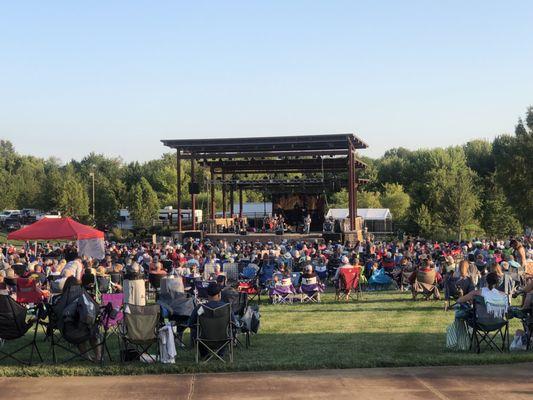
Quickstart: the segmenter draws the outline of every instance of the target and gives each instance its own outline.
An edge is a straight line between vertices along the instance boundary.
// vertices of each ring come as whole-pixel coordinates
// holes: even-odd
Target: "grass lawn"
[[[112,361],[102,368],[83,362],[54,365],[49,363],[28,367],[19,367],[6,360],[1,361],[0,376],[89,375],[173,373],[244,370],[288,370],[332,368],[483,364],[533,361],[533,351],[501,354],[488,350],[479,355],[473,353],[447,351],[445,347],[445,329],[454,319],[454,311],[444,312],[443,301],[411,301],[409,293],[389,292],[366,292],[362,301],[346,303],[336,303],[331,293],[324,295],[322,304],[269,305],[264,303],[261,307],[261,332],[252,338],[252,346],[248,349],[236,349],[234,365],[224,365],[218,362],[196,365],[193,350],[178,350],[177,362],[173,365],[147,365],[139,363],[120,364]],[[518,320],[512,320],[510,325],[511,341],[515,330],[521,327]],[[49,360],[48,343],[40,341],[39,346]],[[112,348],[112,355],[118,359],[118,354]],[[112,346],[117,342],[112,338]],[[16,346],[16,341],[8,346]]]

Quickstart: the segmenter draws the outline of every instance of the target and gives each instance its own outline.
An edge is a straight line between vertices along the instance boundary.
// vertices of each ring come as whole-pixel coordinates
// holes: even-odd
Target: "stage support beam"
[[[239,186],[239,218],[241,218],[242,220],[243,214],[243,191],[242,187]]]
[[[215,175],[214,170],[212,167],[210,171],[211,176],[210,197],[210,218],[214,220],[216,212],[215,207]]]
[[[180,233],[182,230],[182,222],[181,207],[182,205],[181,200],[182,192],[181,194],[182,177],[181,158],[180,149],[177,149],[177,154],[176,158],[177,164],[177,214],[178,212],[177,219],[177,228]]]
[[[355,180],[354,182],[355,174],[354,157],[353,148],[351,142],[349,144],[348,171],[348,194],[349,199],[348,203],[349,211],[349,219],[350,231],[355,231],[355,218],[357,212],[355,208],[354,190],[354,186]]]
[[[191,158],[191,186],[190,190],[191,194],[191,212],[192,230],[196,230],[196,191],[197,190],[196,186],[195,166],[196,162],[194,158]]]
[[[226,184],[224,183],[222,185],[222,206],[223,218],[226,218],[226,210],[227,212],[226,203]],[[225,181],[225,175],[226,174],[222,173],[222,182],[226,182]]]

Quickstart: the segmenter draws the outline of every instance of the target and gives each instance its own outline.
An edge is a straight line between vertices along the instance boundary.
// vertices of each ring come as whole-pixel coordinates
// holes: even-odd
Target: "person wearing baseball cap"
[[[189,325],[191,334],[191,340],[194,341],[197,335],[196,327],[198,316],[204,312],[203,307],[214,309],[222,306],[228,303],[226,303],[221,300],[221,293],[222,287],[215,282],[210,282],[207,288],[208,301],[204,304],[200,304],[195,308],[191,314],[189,321]],[[199,347],[201,357],[204,358],[210,353],[202,344]],[[218,352],[219,356],[223,357],[224,353],[224,349]],[[236,323],[235,318],[233,313],[230,314],[234,323]]]

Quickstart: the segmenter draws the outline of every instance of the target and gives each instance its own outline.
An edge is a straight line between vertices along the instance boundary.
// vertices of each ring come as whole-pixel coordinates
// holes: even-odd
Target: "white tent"
[[[392,230],[392,215],[389,208],[357,208],[357,216],[362,217],[365,223],[366,228],[371,232],[386,232]],[[326,218],[332,217],[335,219],[343,219],[348,218],[348,208],[330,208],[326,215]]]
[[[389,208],[357,208],[357,216],[361,217],[365,220],[379,220],[383,221],[388,219],[392,219],[392,215]],[[348,218],[348,208],[331,208],[326,215],[328,219],[331,215],[335,219],[341,219]]]

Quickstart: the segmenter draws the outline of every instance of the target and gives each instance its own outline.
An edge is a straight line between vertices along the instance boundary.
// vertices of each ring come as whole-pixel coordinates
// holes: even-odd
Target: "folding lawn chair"
[[[175,339],[179,347],[183,348],[187,347],[183,339],[183,334],[189,326],[189,319],[195,307],[194,298],[188,297],[184,294],[181,293],[172,297],[170,294],[161,294],[158,303],[160,305],[163,318],[167,318],[175,329],[176,332]]]
[[[505,316],[502,318],[495,317],[488,313],[484,298],[480,296],[475,296],[472,317],[466,320],[468,326],[472,328],[471,340],[470,345],[470,349],[474,348],[478,354],[481,352],[481,345],[485,343],[485,347],[493,350],[497,350],[503,353],[509,349],[509,322]],[[498,345],[497,341],[502,341]]]
[[[315,271],[317,275],[322,282],[326,282],[326,281],[328,277],[328,273],[326,265],[318,265],[315,267]]]
[[[416,278],[413,284],[412,288],[412,292],[413,300],[416,300],[417,295],[421,294],[425,300],[429,300],[432,295],[435,300],[440,299],[440,293],[437,286],[436,277],[436,271],[432,269],[428,271],[424,271],[420,270],[416,272]]]
[[[215,275],[215,264],[209,263],[204,265],[203,273],[202,275],[204,280],[208,281],[209,280]]]
[[[185,293],[185,289],[182,277],[180,276],[175,276],[171,275],[165,277],[161,280],[160,293],[160,297],[164,295],[169,295],[173,297],[181,295]]]
[[[142,279],[132,279],[134,280],[124,279],[123,283],[124,303],[137,305],[142,306],[146,305],[146,292],[145,281]]]
[[[105,335],[95,343],[81,351],[79,346],[83,343],[87,343],[92,339],[97,338],[101,327],[101,323],[106,317],[106,310],[101,308],[87,292],[80,286],[72,286],[66,292],[56,298],[56,302],[48,308],[47,338],[50,339],[53,362],[57,364],[57,348],[61,349],[71,355],[61,362],[68,362],[78,358],[84,360],[94,362],[100,362],[103,366],[104,358],[104,354],[102,354],[101,360],[90,359],[87,354],[100,346],[106,349],[106,339]],[[94,320],[91,324],[81,321],[78,312],[80,302],[84,302],[86,308],[91,310]],[[59,331],[61,336],[57,336],[54,331]]]
[[[291,276],[291,282],[294,288],[296,288],[300,286],[300,281],[302,274],[301,272],[292,272],[290,276]]]
[[[290,277],[288,278],[283,278],[280,283],[273,286],[269,291],[269,295],[273,304],[291,304],[293,300],[293,296],[296,292],[292,283]]]
[[[41,303],[44,299],[42,292],[38,289],[37,284],[38,281],[32,278],[18,278],[16,284],[16,290],[17,302],[23,304],[37,304]]]
[[[275,269],[275,265],[271,264],[266,264],[260,269],[259,276],[259,283],[262,288],[266,287],[268,283],[272,280]]]
[[[256,273],[252,278],[248,279],[243,279],[239,281],[238,286],[238,291],[242,293],[247,293],[249,302],[256,299],[256,297],[258,302],[262,301],[261,300],[261,290],[259,285],[258,276],[258,270]]]
[[[154,305],[141,306],[129,304],[124,304],[124,317],[122,322],[120,331],[122,340],[121,357],[122,362],[126,361],[126,356],[131,349],[141,356],[145,353],[154,363],[157,358],[146,352],[154,345],[157,346],[156,354],[159,354],[158,337],[158,329],[160,325],[160,306],[156,304]]]
[[[446,278],[443,286],[444,290],[445,300],[445,308],[444,306],[445,311],[451,308],[455,304],[450,304],[452,300],[456,300],[464,295],[462,287],[459,284],[460,278],[455,277],[450,273]]]
[[[239,276],[238,264],[234,263],[225,263],[223,266],[223,271],[226,276],[228,282],[231,283],[238,282]]]
[[[310,278],[302,278],[300,287],[301,301],[303,303],[320,303],[320,295],[323,291],[323,287],[319,284],[317,276]]]
[[[96,279],[98,292],[100,296],[104,294],[110,293],[112,292],[111,277],[106,275],[96,275]]]
[[[122,286],[123,284],[123,274],[120,272],[110,272],[110,277],[111,281],[114,285],[118,285]]]
[[[526,350],[530,350],[531,346],[531,342],[533,337],[533,304],[531,304],[529,308],[530,309],[522,310],[521,314],[519,317],[523,326],[527,341],[526,346]]]
[[[202,311],[198,313],[196,324],[196,335],[195,339],[196,357],[196,362],[199,363],[202,352],[205,356],[203,361],[207,362],[215,357],[217,359],[225,363],[225,350],[229,348],[229,361],[233,363],[233,331],[231,317],[231,307],[228,303],[216,308],[211,308],[204,305],[200,306]]]
[[[338,302],[343,294],[345,300],[349,301],[351,297],[352,291],[356,291],[356,299],[361,299],[361,292],[359,284],[359,280],[362,268],[358,266],[347,268],[339,268],[339,278],[336,285],[336,293],[335,297]]]
[[[230,287],[227,287],[222,290],[221,295],[221,301],[230,304],[232,312],[237,322],[234,326],[234,341],[236,345],[240,345],[239,334],[245,334],[245,345],[248,349],[250,342],[250,332],[244,328],[240,321],[243,316],[245,311],[248,306],[248,295],[245,293],[241,293]]]
[[[152,294],[154,299],[157,298],[158,295],[160,291],[161,285],[161,280],[167,275],[163,274],[158,274],[150,273],[148,278],[149,286],[149,294]]]
[[[37,322],[27,321],[27,308],[16,302],[10,295],[0,295],[0,337],[4,342],[2,347],[0,347],[0,361],[9,358],[13,359],[19,363],[31,365],[33,361],[34,352],[36,352],[39,359],[42,363],[43,360],[37,345],[36,340],[37,333],[40,315],[40,311],[36,313]],[[23,338],[33,325],[35,325],[31,341],[20,347],[12,351],[4,350],[4,346],[8,343]],[[14,355],[29,347],[31,348],[30,358],[28,362]]]
[[[104,329],[104,334],[108,337],[112,334],[117,336],[117,340],[121,339],[120,338],[119,326],[123,319],[123,311],[124,297],[123,293],[109,293],[107,294],[102,294],[101,304],[103,308],[108,308],[108,311],[102,321],[102,325]]]

